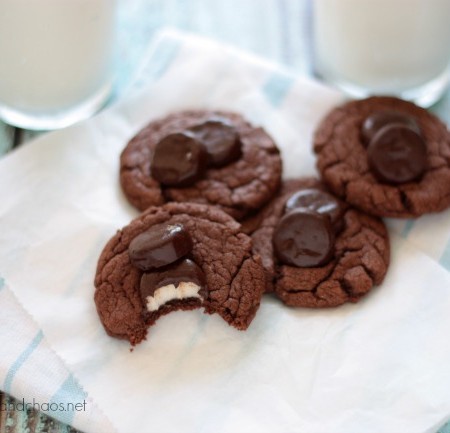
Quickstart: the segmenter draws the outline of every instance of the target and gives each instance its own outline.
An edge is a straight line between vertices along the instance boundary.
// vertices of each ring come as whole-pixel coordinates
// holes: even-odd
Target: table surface
[[[119,0],[118,66],[115,85],[111,101],[123,96],[129,87],[134,72],[155,32],[162,27],[168,26],[214,38],[252,52],[287,66],[297,73],[312,75],[309,59],[309,48],[310,5],[309,0]],[[0,433],[28,432],[75,433],[75,430],[36,412],[0,411]],[[0,155],[35,136],[34,132],[16,129],[4,124],[0,120]],[[450,89],[440,102],[431,109],[450,124]],[[12,398],[0,392],[0,404],[10,402]],[[450,433],[450,423],[440,430],[444,433]]]

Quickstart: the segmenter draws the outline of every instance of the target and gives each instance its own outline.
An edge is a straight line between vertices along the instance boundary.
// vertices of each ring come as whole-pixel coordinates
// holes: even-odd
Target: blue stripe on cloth
[[[1,276],[0,278],[0,290],[3,289],[4,285],[4,280]]]
[[[401,234],[401,235],[403,238],[407,238],[409,235],[411,231],[414,226],[415,220],[414,220],[411,219],[406,221],[402,231]]]
[[[181,41],[174,39],[168,39],[158,44],[156,48],[151,57],[151,59],[148,63],[149,67],[144,70],[145,78],[146,82],[149,78],[156,79],[160,78],[166,71],[176,56],[181,45]]]
[[[442,427],[441,427],[437,433],[450,433],[450,422],[449,422],[446,424]]]
[[[450,271],[450,240],[448,240],[447,244],[441,257],[439,261],[439,262],[441,265],[442,266],[449,271]]]
[[[21,353],[12,365],[8,371],[6,375],[3,388],[5,392],[10,393],[11,389],[12,382],[17,372],[23,365],[27,360],[43,339],[43,334],[41,330],[40,330],[29,344],[25,350]]]
[[[85,401],[87,394],[78,384],[71,373],[65,381],[52,397],[49,403],[49,407],[51,411],[58,412],[58,419],[67,424],[71,424],[71,423],[76,412],[80,412],[86,410]],[[56,408],[55,403],[59,408],[53,411],[52,407]]]
[[[269,78],[264,85],[262,90],[264,94],[270,102],[272,106],[276,107],[280,106],[295,81],[293,77],[279,72],[274,72]]]

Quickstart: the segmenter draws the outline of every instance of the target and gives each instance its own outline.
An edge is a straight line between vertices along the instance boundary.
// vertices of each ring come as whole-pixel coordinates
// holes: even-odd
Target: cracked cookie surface
[[[349,102],[333,110],[326,116],[317,129],[314,138],[314,150],[318,157],[317,166],[325,182],[331,191],[351,204],[373,215],[405,218],[416,217],[428,212],[438,212],[450,206],[450,133],[446,125],[431,113],[411,103],[390,97],[372,97],[367,99]],[[369,169],[366,148],[361,137],[361,125],[370,114],[383,110],[399,112],[413,117],[419,125],[427,146],[427,170],[420,180],[397,185],[391,185],[379,182]]]
[[[251,235],[254,245],[254,252],[260,255],[266,272],[266,291],[275,293],[287,305],[297,307],[310,307],[314,308],[333,307],[349,302],[356,302],[376,285],[381,283],[388,269],[390,252],[388,234],[385,226],[380,219],[365,214],[352,208],[346,208],[343,217],[343,227],[336,237],[334,259],[326,265],[320,267],[300,268],[279,263],[273,253],[272,239],[275,227],[283,214],[286,202],[292,194],[301,189],[312,188],[327,190],[317,179],[311,178],[285,180],[277,198],[273,199],[259,214],[259,226]]]
[[[141,211],[152,205],[160,205],[166,201],[187,202],[216,205],[236,219],[242,219],[249,213],[258,209],[270,200],[279,187],[282,167],[279,151],[271,137],[263,129],[252,126],[241,116],[235,113],[219,111],[196,111],[192,110],[173,113],[163,118],[152,121],[130,140],[121,155],[120,164],[120,181],[124,192],[131,204]],[[199,124],[213,117],[220,117],[226,119],[237,129],[242,145],[242,155],[238,160],[220,168],[208,168],[204,177],[191,186],[182,188],[164,187],[149,175],[152,153],[157,143],[167,135]]]
[[[238,329],[243,330],[247,328],[255,315],[259,306],[264,287],[264,272],[259,258],[252,254],[252,245],[250,237],[241,232],[241,225],[222,211],[211,206],[188,203],[169,203],[159,207],[151,207],[128,225],[122,229],[106,244],[99,258],[95,279],[95,301],[100,319],[107,333],[112,336],[129,340],[134,345],[145,339],[149,327],[161,316],[175,310],[187,310],[202,307],[207,314],[217,313],[228,323]],[[206,295],[205,299],[191,298],[181,301],[177,300],[171,301],[152,313],[146,312],[140,297],[139,286],[143,272],[131,264],[128,249],[130,242],[139,234],[159,223],[182,224],[190,234],[193,242],[191,257],[202,270],[206,279]]]

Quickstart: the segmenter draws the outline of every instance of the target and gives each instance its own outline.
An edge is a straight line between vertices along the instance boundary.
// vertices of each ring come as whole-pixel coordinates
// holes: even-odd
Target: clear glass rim
[[[428,82],[416,87],[396,92],[388,91],[374,91],[368,88],[356,85],[351,82],[321,73],[316,70],[315,75],[325,82],[330,84],[346,93],[349,97],[360,99],[375,95],[382,96],[395,96],[402,99],[413,102],[418,105],[427,108],[438,102],[448,87],[450,82],[450,67],[448,67],[437,77]]]
[[[24,112],[13,107],[3,105],[0,101],[0,118],[7,124],[24,129],[40,131],[41,130],[47,130],[60,129],[71,125],[91,116],[103,107],[111,93],[112,89],[112,79],[105,84],[94,94],[84,101],[71,108],[55,113],[47,114]]]

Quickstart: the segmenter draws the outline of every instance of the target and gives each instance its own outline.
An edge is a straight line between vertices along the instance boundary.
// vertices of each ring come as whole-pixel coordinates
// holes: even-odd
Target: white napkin
[[[343,98],[337,93],[305,78],[296,78],[270,64],[227,47],[197,38],[166,34],[156,43],[151,71],[152,83],[146,90],[83,124],[47,135],[0,160],[0,276],[37,323],[52,348],[70,370],[65,398],[75,389],[74,401],[87,395],[119,432],[345,432],[435,432],[450,414],[450,349],[446,343],[450,334],[449,213],[423,218],[413,224],[402,221],[391,222],[392,262],[385,282],[359,303],[330,310],[289,309],[273,299],[265,299],[249,330],[241,333],[227,326],[220,318],[195,311],[174,313],[159,320],[150,330],[147,340],[130,353],[128,343],[107,337],[98,319],[93,300],[93,281],[97,258],[108,239],[138,213],[127,204],[118,184],[118,157],[127,140],[151,119],[182,108],[219,108],[239,111],[268,130],[282,149],[286,176],[309,175],[315,173],[310,137],[321,116]],[[106,419],[89,426],[90,410],[74,416],[87,432],[111,432]],[[33,354],[33,347],[8,358],[11,367],[25,368]],[[29,399],[39,392],[29,382]],[[7,342],[5,324],[0,333]],[[57,391],[51,401],[59,401]]]

